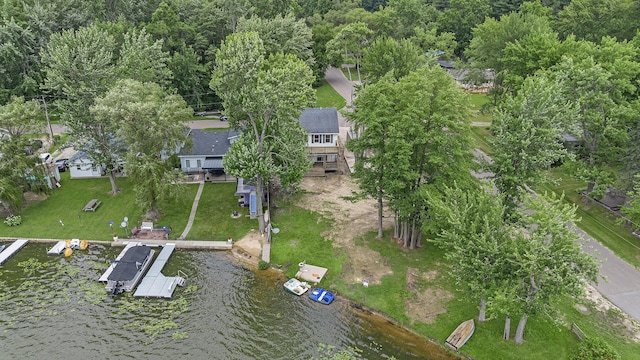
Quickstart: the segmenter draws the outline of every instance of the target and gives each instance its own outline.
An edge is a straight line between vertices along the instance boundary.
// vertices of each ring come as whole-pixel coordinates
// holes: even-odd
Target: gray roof
[[[91,161],[92,160],[86,152],[82,151],[78,151],[69,159],[69,163],[73,163],[77,161],[78,160],[86,159]]]
[[[337,110],[334,108],[311,108],[303,111],[300,117],[300,122],[303,128],[309,132],[307,133],[335,134],[339,133],[339,127]]]
[[[221,157],[227,153],[231,145],[230,138],[237,136],[238,132],[232,130],[216,131],[207,131],[197,130],[193,129],[189,135],[192,141],[193,145],[191,149],[182,148],[179,155],[193,155],[216,156]]]

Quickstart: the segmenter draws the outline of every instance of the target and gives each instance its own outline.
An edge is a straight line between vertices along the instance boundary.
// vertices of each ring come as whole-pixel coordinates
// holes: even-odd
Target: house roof
[[[337,110],[334,108],[311,108],[303,111],[299,118],[302,126],[308,133],[339,134],[339,127]]]
[[[84,160],[91,162],[92,160],[86,152],[82,151],[78,151],[70,158],[68,162],[70,163],[74,163],[79,161],[81,162]]]
[[[193,129],[189,135],[192,141],[193,146],[190,150],[184,147],[180,151],[179,155],[183,156],[188,155],[214,156],[221,157],[227,153],[231,145],[231,138],[238,136],[238,132],[232,130],[218,131],[207,131],[197,130]]]

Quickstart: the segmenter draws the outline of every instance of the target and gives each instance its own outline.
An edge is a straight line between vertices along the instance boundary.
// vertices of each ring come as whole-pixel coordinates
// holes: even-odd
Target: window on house
[[[328,134],[324,135],[324,143],[332,143],[332,135]]]
[[[201,162],[202,161],[198,159],[197,162],[197,167],[200,168],[202,167]]]
[[[314,134],[312,137],[312,143],[321,143],[321,135],[317,134]]]
[[[186,160],[186,167],[189,168],[191,167],[190,162],[190,160]]]

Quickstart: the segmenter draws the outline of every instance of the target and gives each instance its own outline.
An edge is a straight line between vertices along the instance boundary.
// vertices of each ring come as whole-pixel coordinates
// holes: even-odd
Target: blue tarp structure
[[[249,198],[250,216],[252,219],[256,217],[257,215],[257,198],[256,193],[255,191],[251,191]]]

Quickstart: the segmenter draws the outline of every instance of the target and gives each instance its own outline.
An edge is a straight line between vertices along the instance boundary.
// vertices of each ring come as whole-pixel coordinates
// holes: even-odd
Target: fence
[[[580,329],[576,323],[572,322],[571,329],[572,332],[577,336],[580,341],[583,341],[586,337],[585,333]]]

